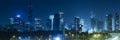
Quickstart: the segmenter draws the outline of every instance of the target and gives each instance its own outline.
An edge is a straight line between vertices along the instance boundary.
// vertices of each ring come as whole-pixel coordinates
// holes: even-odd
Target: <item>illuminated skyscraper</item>
[[[47,30],[53,30],[53,23],[54,15],[50,15],[48,19],[47,20],[46,24],[47,28]]]
[[[14,24],[16,24],[23,25],[24,23],[25,22],[21,19],[21,15],[16,15],[16,17],[14,19]]]
[[[97,27],[96,22],[95,15],[93,14],[91,14],[90,22],[91,26],[91,30],[96,31],[96,25]]]
[[[85,25],[84,23],[84,19],[80,19],[80,24]]]
[[[41,20],[40,18],[36,18],[34,19],[35,21],[35,29],[38,29],[36,28],[42,29]]]
[[[82,31],[82,27],[84,27],[85,26],[84,21],[84,19],[80,19],[79,30],[80,31]]]
[[[114,21],[115,19],[114,23],[115,27],[115,31],[118,31],[119,29],[119,13],[117,12],[116,11],[115,16]]]
[[[60,15],[64,13],[62,12],[58,12],[60,13],[56,13],[54,14],[53,25],[53,30],[58,31],[62,30],[61,29],[62,19],[62,15]]]
[[[14,24],[14,18],[9,18],[9,22],[10,24]]]
[[[107,21],[106,19],[107,25],[107,29],[109,32],[112,31],[112,14],[111,13],[107,15],[106,14],[107,17]]]

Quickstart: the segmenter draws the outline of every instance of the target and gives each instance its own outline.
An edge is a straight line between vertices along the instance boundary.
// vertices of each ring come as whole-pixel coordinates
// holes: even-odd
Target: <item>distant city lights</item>
[[[20,15],[16,15],[16,17],[20,18],[22,16]]]
[[[55,37],[55,40],[60,40],[60,37]]]

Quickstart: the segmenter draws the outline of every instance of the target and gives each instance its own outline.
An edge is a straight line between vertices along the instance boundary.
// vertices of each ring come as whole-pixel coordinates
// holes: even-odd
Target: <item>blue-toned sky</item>
[[[33,14],[35,17],[40,17],[44,23],[45,21],[48,17],[50,15],[56,13],[60,11],[64,12],[63,17],[65,22],[68,23],[72,23],[73,21],[73,17],[76,16],[80,16],[81,19],[82,17],[85,21],[85,23],[87,26],[88,28],[90,21],[89,23],[91,12],[93,12],[96,16],[96,18],[104,20],[106,14],[111,12],[112,13],[114,14],[114,12],[119,11],[120,13],[120,0],[30,0],[32,1],[28,0],[0,0],[0,24],[8,24],[9,19],[7,18],[13,17],[18,14],[19,14],[23,17],[22,18],[26,20],[27,16],[27,12],[28,8],[27,8],[30,2],[32,4]]]

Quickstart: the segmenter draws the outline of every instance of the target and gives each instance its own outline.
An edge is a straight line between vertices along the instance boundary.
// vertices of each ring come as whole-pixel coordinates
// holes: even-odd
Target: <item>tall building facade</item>
[[[96,22],[95,15],[91,14],[90,22],[91,28],[91,30],[96,31],[96,25],[97,27]]]
[[[52,30],[52,20],[51,19],[47,19],[46,26],[46,30]]]
[[[84,31],[82,29],[82,27],[85,27],[84,20],[85,19],[80,19],[79,29],[79,33],[80,32]]]
[[[119,13],[117,11],[115,14],[114,23],[115,27],[115,31],[118,31],[119,29]]]
[[[106,19],[107,25],[107,31],[110,31],[108,32],[112,31],[112,14],[111,13],[105,16],[107,16],[107,21]]]
[[[9,18],[9,24],[14,24],[14,18]]]
[[[28,23],[31,25],[35,24],[34,23],[34,18],[32,12],[32,5],[29,5],[28,8]]]
[[[96,27],[97,31],[97,32],[101,32],[104,31],[104,22],[101,20],[97,20],[97,29]]]
[[[48,20],[47,21],[47,26],[51,27],[50,28],[50,30],[53,30],[53,23],[54,15],[50,15]]]
[[[74,17],[74,25],[73,30],[77,30],[78,31],[79,30],[80,22],[80,18],[78,17]]]
[[[84,23],[84,19],[80,19],[80,24],[85,25]]]
[[[14,19],[14,24],[16,24],[23,25],[24,23],[25,22],[21,19],[20,15],[16,15]]]
[[[41,20],[40,18],[36,18],[34,19],[35,21],[35,29],[40,29],[38,30],[42,29]]]
[[[62,26],[61,28],[62,23],[61,19],[62,21],[62,16],[63,12],[58,12],[60,13],[56,13],[54,14],[53,25],[53,30],[57,31],[61,31],[61,30]]]

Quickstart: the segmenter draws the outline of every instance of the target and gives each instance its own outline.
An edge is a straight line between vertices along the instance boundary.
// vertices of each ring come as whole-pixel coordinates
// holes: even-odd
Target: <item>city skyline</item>
[[[101,1],[99,0],[98,1],[94,0],[89,1],[77,0],[74,1],[72,0],[68,2],[65,1],[68,1],[69,0],[64,1],[62,0],[55,1],[55,0],[50,1],[49,0],[41,1],[43,0],[38,0],[32,1],[34,0],[27,1],[29,0],[23,1],[24,0],[18,1],[13,0],[8,2],[8,0],[5,1],[1,1],[1,4],[6,7],[2,7],[2,6],[0,8],[2,8],[1,10],[1,17],[0,24],[3,25],[9,24],[9,18],[12,18],[16,16],[17,15],[21,15],[21,18],[26,22],[31,21],[27,19],[33,19],[29,16],[32,16],[35,18],[39,18],[41,19],[41,23],[45,25],[46,20],[47,22],[46,18],[47,20],[51,14],[52,15],[55,13],[59,12],[63,12],[62,19],[63,17],[64,22],[68,25],[74,22],[74,17],[77,16],[81,18],[79,19],[84,19],[85,22],[84,23],[85,26],[82,28],[85,30],[90,30],[91,28],[90,20],[91,16],[91,15],[95,16],[95,19],[105,21],[106,15],[110,13],[111,13],[113,17],[111,18],[114,19],[114,16],[117,11],[119,14],[120,10],[119,5],[118,6],[119,2],[120,1],[116,0],[115,1],[109,0],[110,1],[106,0],[105,1],[101,0]],[[58,4],[52,4],[57,2],[60,2],[58,6]],[[3,9],[7,7],[6,6],[11,6],[9,7],[7,8],[9,9]],[[2,9],[7,10],[6,12],[2,10]],[[49,2],[51,4],[45,3],[47,2]],[[7,3],[2,3],[4,2],[5,2]],[[45,2],[44,4],[42,3],[44,2]],[[7,4],[10,3],[10,5]],[[113,29],[114,29],[114,28],[112,25]],[[41,3],[39,3],[40,1]],[[80,2],[82,3],[79,3]],[[94,4],[95,3],[97,4]],[[75,4],[77,5],[74,5]],[[103,5],[105,6],[102,6]],[[46,7],[47,6],[49,7]],[[62,6],[64,7],[61,7]],[[87,6],[89,7],[86,7]],[[101,6],[103,7],[100,7]],[[44,9],[41,9],[42,8]],[[30,12],[30,15],[29,14]],[[2,16],[3,15],[5,16]]]
[[[89,1],[79,0],[69,0],[71,1],[65,0],[67,1],[61,0],[50,0],[52,1],[48,0],[43,0],[45,1],[41,0],[30,0],[32,1],[24,0],[18,0],[20,1],[14,0],[10,0],[12,1],[6,0],[1,0],[0,3],[1,4],[0,9],[1,7],[0,11],[1,9],[0,14],[1,12],[0,18],[2,18],[0,21],[1,23],[0,24],[7,24],[7,22],[8,18],[13,17],[18,14],[20,14],[23,19],[26,19],[27,18],[26,14],[27,15],[29,3],[33,4],[32,5],[33,16],[41,18],[44,23],[46,21],[43,21],[47,19],[49,15],[59,12],[64,12],[64,13],[63,17],[65,22],[69,23],[73,23],[71,22],[74,16],[81,16],[79,17],[85,19],[85,21],[90,19],[88,18],[91,16],[91,12],[93,12],[96,16],[96,17],[100,18],[104,18],[106,16],[102,16],[105,15],[111,12],[113,15],[117,10],[119,13],[120,9],[119,7],[120,1],[118,0],[114,0],[116,1],[110,0],[93,0]],[[86,24],[89,22],[85,22],[85,24],[89,25],[91,24]],[[68,19],[70,20],[67,20]]]
[[[0,40],[120,40],[120,0],[0,0]]]
[[[81,31],[86,32],[87,31],[91,31],[92,30],[94,32],[109,31],[107,30],[111,31],[115,31],[120,30],[119,24],[120,26],[119,21],[120,20],[119,17],[120,19],[119,14],[120,13],[116,12],[115,15],[110,14],[112,13],[107,14],[105,18],[102,18],[102,20],[98,18],[93,14],[91,12],[91,15],[90,20],[87,20],[91,23],[87,23],[91,25],[89,26],[85,26],[88,25],[84,23],[87,22],[82,18],[78,17],[80,16],[76,16],[72,19],[73,21],[72,22],[74,23],[70,24],[69,24],[65,22],[64,23],[64,18],[61,16],[63,16],[63,12],[59,12],[57,13],[52,14],[54,15],[49,15],[48,19],[46,19],[46,22],[42,23],[41,19],[42,21],[42,19],[35,17],[31,19],[29,19],[29,15],[27,20],[29,21],[23,21],[26,20],[22,18],[20,14],[17,15],[11,18],[9,18],[9,20],[8,24],[5,25],[9,25],[10,23],[10,25],[15,24],[24,25],[22,26],[29,24],[33,27],[39,27],[43,29],[35,29],[38,30],[59,30],[64,29],[61,27],[63,27],[68,30],[80,30],[79,27],[81,28]],[[33,20],[31,22],[28,20]],[[83,25],[82,26],[82,27],[79,26]],[[67,26],[70,25],[72,26]],[[117,26],[117,30],[116,28]],[[65,26],[62,26],[63,25]],[[105,29],[106,28],[108,29]]]

